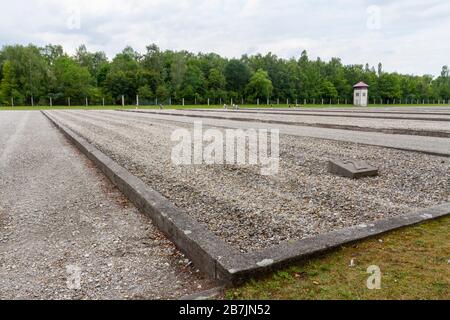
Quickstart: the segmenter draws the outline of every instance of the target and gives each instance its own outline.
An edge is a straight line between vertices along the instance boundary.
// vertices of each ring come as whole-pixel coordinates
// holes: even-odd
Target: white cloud
[[[129,44],[141,52],[149,43],[156,43],[164,49],[216,52],[229,57],[258,52],[265,53],[269,51],[283,57],[298,56],[303,49],[307,49],[311,57],[321,56],[325,60],[337,55],[347,64],[363,64],[367,62],[374,65],[382,61],[386,70],[420,74],[428,73],[438,74],[443,64],[449,64],[450,48],[448,33],[450,29],[450,2],[446,0],[337,0],[332,2],[325,0],[183,0],[176,1],[164,0],[18,0],[14,2],[1,0],[2,16],[0,23],[0,44],[31,43],[42,45],[49,43],[61,44],[71,53],[83,42],[91,50],[103,50],[111,57]],[[368,19],[367,8],[374,5],[380,8],[381,20],[380,29],[368,29],[367,24]],[[80,28],[73,28],[69,22],[76,11],[80,11]]]

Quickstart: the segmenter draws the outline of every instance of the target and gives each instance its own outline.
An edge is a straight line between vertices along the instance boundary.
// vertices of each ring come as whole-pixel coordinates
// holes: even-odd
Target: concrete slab
[[[353,179],[359,179],[361,178],[378,176],[379,169],[363,161],[351,160],[338,160],[330,160],[328,164],[328,169],[330,173],[341,176]]]

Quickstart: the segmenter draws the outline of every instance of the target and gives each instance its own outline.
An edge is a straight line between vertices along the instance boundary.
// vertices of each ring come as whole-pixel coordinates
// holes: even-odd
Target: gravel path
[[[111,183],[82,155],[38,112],[1,112],[0,120],[0,299],[172,299],[210,288],[212,284],[190,266],[190,262],[154,227],[147,217],[137,211]],[[81,290],[68,289],[67,282],[78,268],[81,272]]]
[[[369,114],[367,113],[386,114],[403,114],[410,115],[419,113],[422,114],[435,114],[450,113],[450,106],[445,106],[411,107],[389,107],[377,108],[371,107],[367,108],[353,107],[345,107],[309,108],[297,108],[296,111],[299,112],[323,112],[354,113]],[[245,108],[244,106],[243,110],[264,111],[269,110],[276,111],[280,111],[293,110],[288,108],[267,108],[269,107],[261,108]]]
[[[302,239],[333,230],[407,213],[415,209],[428,207],[442,203],[449,199],[449,159],[421,154],[341,142],[291,136],[281,136],[281,166],[279,175],[272,177],[260,176],[260,168],[252,166],[174,166],[170,160],[173,145],[170,139],[173,130],[180,127],[191,128],[191,124],[157,119],[140,114],[112,112],[54,111],[52,115],[92,143],[199,221],[207,225],[209,229],[243,252],[266,248],[286,241]],[[326,160],[333,158],[352,158],[356,157],[365,160],[381,168],[381,177],[354,181],[330,175],[326,171]]]
[[[146,111],[164,114],[186,115],[208,117],[219,117],[225,119],[239,119],[248,120],[279,121],[296,124],[300,124],[317,125],[317,124],[330,125],[353,126],[362,128],[385,129],[396,129],[429,131],[450,132],[450,117],[447,117],[447,122],[389,119],[348,118],[341,117],[325,116],[319,116],[290,114],[286,114],[282,112],[275,114],[269,114],[262,112],[251,112],[247,113],[231,112],[214,112],[210,111],[206,112],[198,111],[169,111],[158,112],[160,111]],[[445,116],[438,116],[437,118],[441,119]],[[430,115],[426,117],[432,118]]]
[[[344,111],[321,110],[311,109],[313,110],[292,108],[293,109],[241,109],[237,110],[213,109],[197,109],[177,110],[180,112],[201,112],[205,113],[210,112],[229,113],[231,114],[238,113],[247,114],[245,113],[260,114],[287,115],[308,116],[334,117],[336,116],[340,117],[349,116],[349,118],[361,118],[376,119],[385,118],[387,119],[392,118],[396,119],[399,118],[407,120],[408,119],[416,119],[420,120],[424,119],[437,120],[450,121],[450,111],[446,113],[441,112],[437,113],[432,111],[428,112],[419,111],[415,112],[406,112],[408,113],[391,111],[381,112]],[[169,109],[162,111],[171,111]]]
[[[307,127],[299,125],[289,125],[252,122],[202,118],[179,116],[172,116],[143,111],[134,112],[131,109],[129,113],[135,113],[150,120],[163,120],[181,123],[190,124],[199,121],[206,125],[217,127],[245,129],[253,128],[256,129],[279,129],[282,134],[340,141],[399,149],[405,150],[418,151],[434,154],[450,156],[450,138],[441,138],[421,136],[417,136],[393,134],[386,134],[375,132],[366,132],[325,128]]]

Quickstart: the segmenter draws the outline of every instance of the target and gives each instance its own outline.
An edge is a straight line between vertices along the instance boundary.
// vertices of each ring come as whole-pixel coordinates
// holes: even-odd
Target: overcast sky
[[[215,52],[228,57],[239,57],[243,54],[266,53],[270,51],[282,57],[298,57],[305,48],[313,58],[319,56],[326,60],[332,57],[340,57],[345,64],[363,64],[367,62],[373,65],[383,62],[385,70],[414,74],[439,74],[442,66],[450,64],[450,0],[275,0],[138,0],[0,0],[1,7],[0,28],[0,45],[11,44],[61,44],[70,54],[81,44],[86,44],[90,51],[103,50],[111,57],[128,45],[142,52],[147,44],[156,43],[163,49],[187,50],[195,52]]]

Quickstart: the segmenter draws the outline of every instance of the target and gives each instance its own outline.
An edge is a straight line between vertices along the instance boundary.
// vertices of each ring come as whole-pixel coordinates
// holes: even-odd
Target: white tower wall
[[[354,93],[354,105],[360,107],[367,107],[368,105],[368,89],[366,88],[355,88]]]

